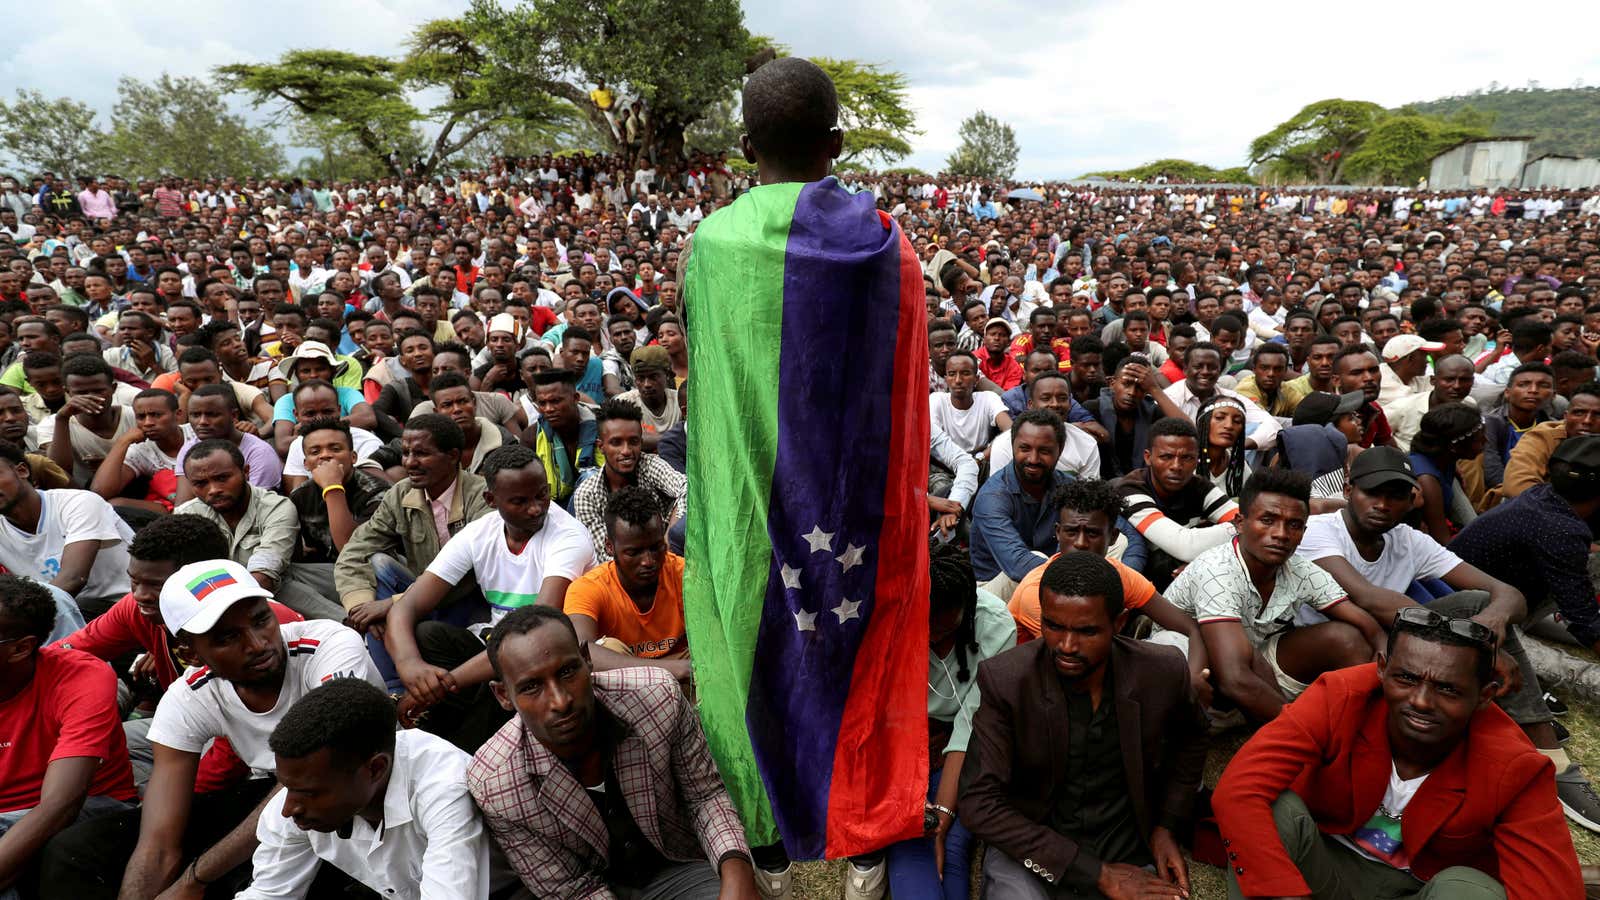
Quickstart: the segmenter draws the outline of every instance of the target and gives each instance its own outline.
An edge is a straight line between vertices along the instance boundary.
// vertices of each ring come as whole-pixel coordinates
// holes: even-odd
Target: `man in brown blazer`
[[[640,667],[593,673],[588,651],[563,613],[546,605],[513,610],[494,630],[486,651],[496,674],[492,686],[499,703],[517,714],[478,750],[467,772],[468,788],[511,866],[534,896],[567,900],[682,898],[694,900],[754,900],[758,896],[743,830],[705,741],[697,716],[673,677],[664,670]]]
[[[986,661],[979,667],[980,700],[964,775],[958,815],[986,843],[984,895],[991,898],[1182,897],[1188,892],[1187,868],[1172,832],[1190,815],[1207,753],[1205,718],[1193,695],[1184,658],[1169,649],[1117,636],[1127,618],[1119,575],[1102,557],[1082,551],[1060,555],[1045,571],[1040,584],[1041,638]]]

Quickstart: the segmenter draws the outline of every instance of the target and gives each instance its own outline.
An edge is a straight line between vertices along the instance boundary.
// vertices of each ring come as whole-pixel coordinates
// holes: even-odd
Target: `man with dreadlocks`
[[[975,845],[969,832],[957,819],[956,810],[960,779],[979,698],[976,679],[978,664],[1016,645],[1016,626],[1002,601],[991,593],[973,587],[975,578],[968,554],[953,544],[930,544],[930,629],[927,681],[927,700],[930,771],[923,837],[896,843],[886,850],[889,889],[893,896],[951,900],[966,900],[970,888],[969,865]]]

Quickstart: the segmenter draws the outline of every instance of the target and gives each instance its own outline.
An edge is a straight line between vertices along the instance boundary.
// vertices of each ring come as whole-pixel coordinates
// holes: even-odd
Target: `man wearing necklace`
[[[1536,751],[1493,700],[1501,686],[1494,678],[1495,639],[1493,629],[1467,619],[1450,619],[1422,606],[1399,612],[1378,662],[1326,674],[1245,744],[1222,777],[1212,802],[1228,857],[1230,896],[1320,898],[1369,897],[1468,900],[1479,898],[1582,898],[1582,878],[1556,795],[1551,761]]]

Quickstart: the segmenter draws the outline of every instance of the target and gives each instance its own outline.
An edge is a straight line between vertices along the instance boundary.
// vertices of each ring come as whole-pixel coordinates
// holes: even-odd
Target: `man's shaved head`
[[[785,56],[762,65],[748,79],[743,90],[742,101],[745,130],[756,153],[781,165],[803,164],[815,158],[828,145],[831,130],[838,125],[838,101],[835,88],[829,76],[817,65],[803,58]]]

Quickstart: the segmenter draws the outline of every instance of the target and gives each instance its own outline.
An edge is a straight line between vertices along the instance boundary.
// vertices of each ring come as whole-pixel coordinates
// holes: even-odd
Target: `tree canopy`
[[[0,148],[24,167],[70,177],[86,174],[112,174],[132,178],[176,174],[195,176],[257,176],[278,173],[286,167],[285,155],[270,130],[251,126],[240,116],[229,112],[220,92],[205,80],[161,74],[151,82],[126,77],[120,80],[109,131],[97,127],[93,109],[69,98],[47,98],[35,91],[19,91],[15,104],[0,103]]]
[[[1251,161],[1264,175],[1319,184],[1349,183],[1353,180],[1409,183],[1424,174],[1432,157],[1456,142],[1489,134],[1489,120],[1471,111],[1449,119],[1408,109],[1390,111],[1372,102],[1329,99],[1307,105],[1292,117],[1250,143]]]
[[[1245,166],[1221,169],[1183,159],[1159,159],[1131,169],[1091,172],[1083,177],[1100,177],[1121,181],[1150,181],[1164,175],[1170,182],[1185,183],[1231,183],[1252,184],[1254,180]]]
[[[952,174],[982,179],[1009,179],[1014,172],[1020,152],[1013,127],[980,109],[961,123],[958,132],[960,143],[956,150],[948,157],[945,168]]]

